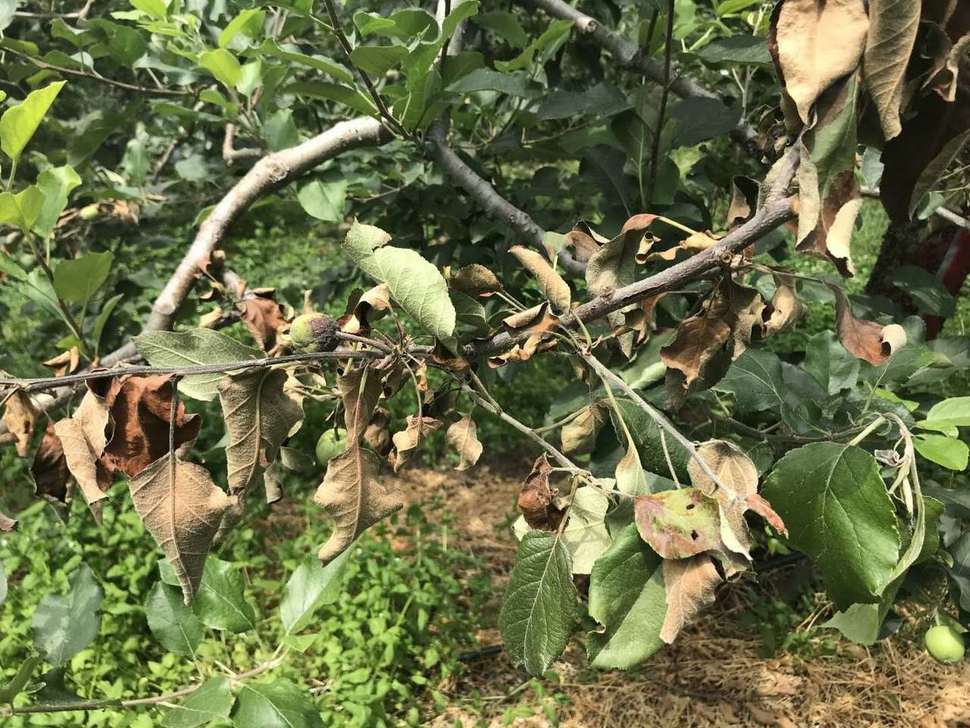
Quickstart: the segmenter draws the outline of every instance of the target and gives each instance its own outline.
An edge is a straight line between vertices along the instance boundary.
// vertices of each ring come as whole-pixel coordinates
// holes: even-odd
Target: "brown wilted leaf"
[[[44,362],[42,365],[52,370],[53,375],[59,377],[76,372],[80,364],[80,352],[76,346],[72,346],[69,350],[62,353]]]
[[[503,325],[508,332],[519,337],[524,337],[522,343],[518,344],[506,353],[489,358],[489,365],[493,367],[501,366],[510,361],[526,361],[537,352],[546,350],[555,346],[556,342],[548,336],[549,332],[556,328],[560,322],[560,318],[549,311],[549,303],[545,302],[539,305],[506,317],[503,321]]]
[[[470,415],[466,415],[451,425],[446,432],[446,441],[459,454],[459,462],[455,469],[459,471],[464,471],[469,469],[477,463],[483,451],[483,446],[477,435],[477,426]]]
[[[6,399],[2,421],[8,430],[15,438],[15,447],[17,454],[21,457],[27,457],[39,412],[27,394],[21,391],[15,391]]]
[[[818,213],[817,223],[812,223],[815,228],[805,232],[805,237],[801,239],[803,210],[799,214],[800,241],[796,247],[799,252],[809,253],[832,261],[842,276],[851,277],[855,271],[851,255],[851,239],[855,223],[862,206],[862,200],[854,169],[847,169],[836,176],[829,184],[825,198]],[[800,181],[803,173],[800,166]]]
[[[181,586],[185,603],[190,603],[201,582],[205,560],[225,512],[235,501],[215,485],[206,469],[199,465],[181,460],[175,453],[167,453],[129,480],[129,488],[133,503],[145,526],[172,565]]]
[[[17,524],[17,520],[10,517],[0,511],[0,532],[10,532],[16,529]]]
[[[652,236],[646,238],[645,232],[656,219],[656,215],[648,214],[639,214],[628,219],[617,236],[602,245],[588,261],[586,272],[587,287],[592,295],[603,295],[635,280],[638,260],[644,260],[653,240]]]
[[[115,386],[115,379],[110,380],[93,380],[88,383],[88,389],[74,413],[72,418],[80,424],[84,435],[96,457],[100,458],[110,438],[111,419],[105,398],[106,394]]]
[[[950,44],[946,34],[941,32],[940,35],[948,47],[947,53],[943,54],[938,65],[934,64],[934,68],[929,74],[925,85],[931,88],[946,101],[951,103],[956,101],[961,61],[965,59],[970,48],[970,33],[964,35],[954,43]]]
[[[389,413],[384,409],[379,407],[376,410],[371,421],[367,426],[363,435],[363,443],[380,455],[384,455],[388,453],[391,447],[391,439],[389,429]]]
[[[77,483],[96,521],[100,525],[102,519],[103,501],[107,496],[107,491],[111,483],[111,477],[102,465],[85,435],[82,425],[77,419],[65,418],[54,424],[54,431],[61,442],[67,467]]]
[[[671,343],[661,349],[660,358],[670,371],[674,370],[680,373],[680,385],[685,392],[694,382],[703,377],[709,365],[722,353],[727,354],[729,359],[733,346],[731,326],[720,319],[706,316],[702,314],[684,319],[679,324],[675,338]]]
[[[480,297],[488,297],[501,290],[502,286],[498,279],[493,272],[483,265],[475,263],[463,267],[453,273],[449,279],[449,284],[455,289],[473,298]]]
[[[701,252],[710,248],[717,244],[718,238],[714,236],[709,232],[695,232],[689,236],[680,243],[680,247],[692,253],[696,253]]]
[[[261,349],[268,352],[276,348],[278,333],[287,326],[280,305],[271,295],[265,296],[253,296],[240,301],[237,305],[241,313],[241,319]]]
[[[343,552],[363,531],[401,508],[404,504],[401,496],[379,481],[380,461],[374,453],[348,441],[348,450],[329,461],[326,474],[314,496],[314,501],[328,512],[334,521],[334,529],[328,541],[322,545],[318,553],[320,559],[325,565]]]
[[[103,460],[110,473],[119,470],[130,476],[134,476],[168,453],[173,389],[170,375],[156,375],[147,377],[130,376],[117,380],[117,384],[108,391],[105,401],[115,425],[114,434],[104,451]],[[176,412],[174,442],[176,448],[195,439],[198,435],[202,420],[197,414],[187,415],[183,403],[179,402]]]
[[[563,452],[570,454],[584,454],[592,452],[597,436],[609,417],[608,408],[601,402],[594,402],[584,408],[566,424],[561,428],[560,437]]]
[[[288,376],[282,369],[252,369],[224,378],[217,386],[228,438],[226,450],[229,492],[235,495],[246,492],[250,487],[264,485],[264,473],[275,461],[280,447],[292,430],[303,418],[303,408],[283,390]]]
[[[703,552],[723,550],[720,534],[720,518],[717,502],[697,488],[682,488],[634,497],[635,520],[641,536],[657,554],[666,559],[683,559]]]
[[[61,442],[55,433],[53,423],[48,423],[39,446],[35,453],[31,468],[37,494],[57,504],[66,504],[68,492],[67,485],[70,476]]]
[[[730,230],[751,218],[756,210],[759,192],[759,186],[756,181],[748,177],[737,175],[732,178],[732,195],[726,219],[726,228]]]
[[[771,304],[763,310],[764,332],[766,336],[779,333],[787,329],[801,317],[804,308],[796,294],[794,279],[790,276],[776,272],[773,276],[775,283],[775,291],[772,297]]]
[[[348,443],[356,443],[366,429],[372,418],[383,389],[380,373],[370,367],[365,366],[351,371],[338,378],[337,386],[343,404]]]
[[[905,345],[907,337],[904,329],[895,323],[886,326],[867,320],[856,318],[852,311],[851,304],[841,288],[830,284],[829,287],[835,296],[836,312],[836,327],[839,338],[844,347],[855,356],[877,366],[883,363],[896,351]]]
[[[710,557],[705,555],[699,555],[688,559],[664,560],[662,565],[667,607],[663,624],[659,636],[664,642],[671,644],[682,629],[704,608],[715,602],[715,590],[721,579]]]
[[[811,109],[816,100],[831,84],[849,74],[858,67],[864,52],[869,24],[865,0],[784,0],[775,7],[769,31],[769,47],[787,94],[791,97],[802,123],[811,125]]]
[[[568,284],[553,268],[547,260],[539,253],[520,246],[513,246],[509,252],[535,277],[545,297],[551,304],[554,311],[558,313],[562,313],[569,310],[571,299],[571,292]]]
[[[576,223],[573,229],[565,235],[565,247],[574,249],[573,256],[575,260],[585,263],[597,252],[602,245],[610,240],[598,234],[584,220]]]
[[[563,511],[555,506],[553,502],[554,494],[549,483],[551,467],[544,453],[537,458],[530,473],[527,477],[518,497],[517,504],[526,522],[531,528],[552,531],[558,528],[564,515]]]
[[[395,450],[390,456],[395,474],[408,463],[423,439],[439,429],[442,425],[441,421],[431,417],[421,416],[408,416],[406,420],[406,429],[396,433],[391,437]]]
[[[356,334],[365,334],[370,330],[371,314],[376,319],[379,315],[391,308],[391,296],[389,287],[385,284],[380,284],[363,293],[357,300],[351,315],[340,327],[345,333]]]
[[[217,306],[207,313],[200,316],[198,323],[199,328],[214,328],[223,320],[225,313],[221,307]]]

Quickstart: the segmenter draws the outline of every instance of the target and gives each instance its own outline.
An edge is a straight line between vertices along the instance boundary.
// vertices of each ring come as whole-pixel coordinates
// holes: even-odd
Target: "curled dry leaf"
[[[573,249],[573,258],[582,263],[587,263],[599,249],[602,245],[610,240],[598,234],[584,221],[579,221],[572,230],[565,235],[565,247]]]
[[[371,367],[365,366],[351,371],[338,378],[337,386],[343,404],[345,425],[348,443],[355,443],[364,432],[372,418],[383,389],[380,373]]]
[[[810,111],[817,98],[833,83],[855,70],[861,61],[865,48],[869,24],[865,0],[784,0],[775,7],[769,33],[769,47],[787,94],[791,97],[802,123],[811,125]]]
[[[634,497],[634,510],[637,527],[642,537],[656,553],[665,559],[684,559],[704,552],[723,550],[720,534],[720,520],[717,502],[697,488],[682,488]]]
[[[408,463],[423,439],[441,427],[441,421],[431,417],[421,416],[409,416],[406,421],[406,429],[396,433],[391,437],[395,449],[391,456],[394,472],[396,473]]]
[[[680,243],[680,247],[692,253],[696,253],[701,252],[710,248],[717,244],[718,238],[707,232],[695,232],[689,236]]]
[[[603,244],[589,259],[586,271],[586,280],[590,293],[594,295],[603,295],[610,291],[633,282],[636,278],[636,266],[645,259],[654,237],[645,235],[646,231],[656,219],[656,215],[648,214],[639,214],[628,219],[617,236]]]
[[[848,169],[837,175],[830,183],[824,200],[817,213],[817,222],[812,222],[813,228],[806,231],[795,248],[800,252],[813,254],[831,261],[842,276],[851,277],[856,272],[851,256],[851,239],[855,224],[863,203],[854,170]],[[810,220],[804,206],[799,212],[799,230],[802,230],[803,213],[806,220]],[[800,167],[799,178],[801,183],[803,173]],[[800,202],[806,201],[800,192]]]
[[[53,423],[49,422],[34,457],[31,467],[31,473],[34,480],[37,494],[57,504],[63,504],[67,501],[68,491],[67,486],[70,475],[61,443],[55,432]]]
[[[926,83],[948,103],[956,102],[961,61],[965,59],[970,48],[970,33],[964,35],[951,45],[945,34],[941,33],[950,49],[942,57],[939,64],[930,74]]]
[[[174,569],[180,584],[186,604],[190,603],[201,582],[205,560],[224,513],[235,500],[215,485],[206,469],[199,465],[181,460],[176,453],[167,453],[129,480],[129,488],[136,511]]]
[[[502,286],[498,279],[493,272],[483,265],[475,263],[463,267],[452,274],[448,281],[451,287],[473,298],[480,297],[488,297],[501,290]]]
[[[110,473],[119,470],[130,476],[134,476],[168,453],[173,391],[170,374],[145,377],[130,376],[119,379],[108,391],[105,402],[115,426],[113,437],[104,449],[103,461]],[[174,426],[174,443],[176,448],[192,441],[197,437],[201,424],[199,414],[187,415],[183,403],[179,401]]]
[[[875,366],[882,364],[896,351],[903,347],[907,340],[905,330],[897,324],[883,325],[867,320],[858,318],[853,314],[851,304],[842,289],[833,285],[828,286],[835,296],[836,310],[836,327],[839,338],[845,348],[856,357],[864,360]]]
[[[228,438],[226,449],[229,490],[230,494],[241,494],[253,486],[258,487],[264,483],[265,472],[275,461],[280,447],[293,428],[303,417],[302,407],[285,392],[287,374],[284,370],[267,368],[250,370],[223,379],[219,386],[219,396]]]
[[[663,561],[662,566],[667,608],[659,636],[664,642],[671,644],[682,629],[704,608],[715,602],[715,590],[721,579],[710,557],[705,555],[699,555],[691,558]]]
[[[243,299],[237,305],[241,313],[241,319],[261,349],[268,352],[276,347],[278,334],[287,326],[279,303],[270,295],[264,296],[257,295]]]
[[[27,457],[39,412],[27,394],[21,391],[15,391],[6,399],[2,421],[8,430],[15,438],[15,447],[17,454],[21,457]]]
[[[43,366],[52,370],[52,374],[58,377],[73,373],[78,370],[80,363],[80,352],[76,346],[72,346],[68,351],[63,352],[57,356],[43,362]]]
[[[369,331],[371,321],[377,319],[380,315],[391,308],[391,295],[389,287],[385,284],[379,284],[366,291],[357,299],[350,315],[341,322],[340,329],[346,333],[355,334],[365,334]]]
[[[560,439],[563,451],[568,454],[584,454],[592,452],[598,434],[609,418],[609,412],[606,406],[601,402],[594,402],[584,408],[566,424],[562,428],[560,432]]]
[[[726,226],[729,230],[749,220],[753,215],[757,207],[759,192],[759,184],[754,180],[748,177],[737,175],[732,178],[732,194],[727,215]]]
[[[543,454],[537,458],[530,473],[525,481],[518,497],[517,504],[527,524],[533,529],[553,531],[558,528],[564,515],[562,510],[553,504],[554,493],[550,486],[549,481],[551,470],[547,457]]]
[[[494,368],[503,365],[509,361],[528,361],[535,353],[553,348],[557,343],[547,335],[560,324],[560,318],[549,311],[549,303],[545,302],[537,306],[506,317],[503,321],[503,325],[508,332],[525,337],[524,341],[502,355],[494,356],[489,358],[489,365]]]
[[[334,529],[328,541],[320,547],[318,556],[325,565],[341,554],[366,529],[403,507],[403,498],[379,481],[380,459],[372,452],[349,441],[347,451],[330,460],[325,476],[314,496],[314,501],[326,510],[334,520]]]
[[[98,455],[87,438],[80,422],[73,418],[65,418],[54,424],[54,433],[60,439],[67,467],[77,483],[97,523],[101,524],[103,504],[100,502],[108,496],[106,492],[110,485],[112,479],[100,462]]]
[[[483,451],[483,446],[477,435],[477,425],[470,415],[466,415],[451,425],[446,432],[446,441],[459,454],[459,462],[455,470],[462,471],[468,470],[476,464]]]
[[[16,529],[17,524],[17,520],[10,517],[0,511],[0,532],[10,532]]]
[[[389,413],[384,408],[377,408],[371,421],[367,426],[363,435],[363,442],[372,450],[381,455],[385,455],[390,451],[392,443],[389,428]]]
[[[520,246],[513,246],[509,251],[537,280],[545,298],[550,302],[554,311],[561,313],[569,310],[571,299],[571,292],[569,286],[563,278],[555,271],[546,258],[539,253]]]
[[[198,326],[200,328],[216,328],[218,324],[222,321],[225,314],[224,310],[220,306],[216,306],[215,308],[199,317]]]
[[[787,329],[801,317],[804,308],[797,296],[794,280],[791,276],[780,273],[773,274],[775,285],[775,291],[772,297],[770,306],[763,310],[764,331],[766,336],[779,333]]]

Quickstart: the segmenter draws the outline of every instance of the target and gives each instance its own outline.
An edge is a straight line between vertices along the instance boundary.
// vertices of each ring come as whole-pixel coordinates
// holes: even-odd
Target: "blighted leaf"
[[[563,452],[570,454],[584,454],[592,452],[597,436],[604,425],[608,420],[609,412],[607,407],[601,402],[594,402],[580,410],[578,414],[562,427],[560,437]]]
[[[550,303],[544,302],[539,305],[511,315],[503,319],[502,324],[508,332],[523,340],[505,354],[490,357],[489,364],[494,367],[500,366],[509,361],[528,361],[536,352],[546,350],[556,345],[549,333],[559,326],[560,318],[549,311]]]
[[[610,546],[612,541],[605,522],[606,514],[610,504],[609,498],[598,489],[588,485],[576,490],[568,511],[568,521],[562,533],[562,541],[570,552],[572,564],[573,574],[589,574],[597,560]]]
[[[34,612],[32,622],[35,647],[55,666],[62,665],[92,642],[98,634],[100,623],[98,612],[103,595],[90,568],[83,563],[71,576],[69,582],[69,591],[65,596],[49,595],[43,598]]]
[[[382,392],[381,375],[378,371],[370,367],[363,367],[358,369],[354,369],[338,378],[337,385],[343,403],[345,424],[348,442],[355,443],[367,428],[373,416]]]
[[[169,452],[169,438],[172,413],[172,400],[174,393],[170,375],[155,375],[147,377],[130,376],[121,379],[107,393],[106,402],[115,425],[113,437],[104,450],[103,461],[110,471],[119,470],[133,477]],[[176,448],[195,439],[198,435],[202,420],[198,414],[186,415],[184,403],[179,402],[175,413],[174,432],[174,444]]]
[[[771,300],[770,306],[763,311],[765,336],[770,336],[784,331],[799,319],[804,311],[804,307],[798,299],[793,278],[782,273],[774,273],[775,290]]]
[[[17,454],[21,457],[27,456],[39,412],[25,392],[15,391],[6,400],[4,405],[3,422],[9,431],[15,438],[15,446]]]
[[[589,290],[593,295],[601,295],[633,282],[636,277],[636,267],[638,260],[638,254],[645,253],[653,238],[645,238],[645,234],[657,215],[641,214],[629,218],[618,235],[604,244],[591,256],[587,264],[586,279]]]
[[[773,14],[769,39],[769,46],[788,95],[793,100],[802,123],[811,124],[810,111],[817,98],[834,82],[850,73],[859,65],[864,52],[869,24],[865,0],[831,0],[821,3],[816,0],[785,0],[777,5]]]
[[[219,527],[223,514],[234,501],[214,484],[208,472],[201,466],[180,460],[174,453],[167,453],[130,480],[129,488],[135,508],[145,525],[175,570],[186,604],[191,603],[202,579],[204,564],[214,536]]]
[[[470,415],[466,415],[451,425],[446,432],[446,441],[459,454],[459,462],[455,470],[462,471],[467,470],[475,465],[483,452],[483,446],[477,435],[477,425]]]
[[[288,376],[284,370],[267,368],[250,370],[225,378],[218,388],[228,439],[226,450],[229,489],[230,493],[237,494],[262,485],[264,472],[276,459],[280,447],[294,425],[302,420],[303,414],[302,407],[283,390]]]
[[[431,417],[421,416],[408,416],[406,420],[406,429],[393,434],[392,441],[395,449],[392,454],[393,472],[397,472],[406,465],[423,440],[442,426],[441,421]]]
[[[369,330],[372,319],[371,314],[376,319],[379,315],[391,308],[391,293],[389,287],[385,284],[380,284],[362,293],[354,305],[351,314],[340,319],[341,323],[340,329],[346,333],[355,334],[366,334]]]
[[[682,559],[707,551],[714,551],[723,549],[720,534],[720,520],[717,502],[696,488],[683,488],[638,496],[634,500],[634,506],[636,523],[641,536],[660,556],[666,559]]]
[[[569,310],[571,299],[571,291],[565,280],[557,273],[546,259],[539,253],[520,246],[513,246],[509,251],[537,280],[545,298],[549,300],[555,312],[562,313]]]
[[[556,534],[531,531],[520,542],[499,619],[499,628],[508,653],[514,663],[523,665],[531,675],[541,675],[564,650],[575,620],[576,591],[572,581],[571,559],[568,550]]]
[[[0,532],[11,532],[17,527],[17,521],[0,511]],[[6,583],[4,578],[0,577],[0,592],[5,596]],[[3,599],[0,599],[0,604],[2,604]]]
[[[483,265],[475,263],[462,267],[451,275],[449,282],[454,289],[465,294],[470,297],[488,297],[501,290],[502,286],[498,279],[493,272]]]
[[[898,558],[900,539],[897,531],[895,510],[874,458],[860,448],[837,443],[827,442],[810,444],[789,452],[776,463],[764,486],[763,494],[787,525],[792,545],[807,554],[820,569],[829,593],[841,609],[853,603],[875,603],[889,580]]]
[[[54,424],[54,432],[60,440],[68,469],[75,479],[97,523],[101,523],[103,505],[101,501],[107,497],[106,491],[110,485],[111,479],[99,462],[98,456],[85,436],[82,426],[76,419],[63,419]]]
[[[702,378],[710,365],[718,366],[719,355],[726,352],[733,352],[732,327],[719,318],[700,315],[683,319],[678,326],[675,339],[661,350],[661,359],[669,370],[675,370],[679,373],[681,386],[685,391],[696,381]]]
[[[669,644],[673,642],[683,627],[687,625],[702,609],[715,602],[715,590],[721,579],[710,557],[705,555],[699,555],[691,558],[663,561],[663,581],[665,586],[667,607],[662,627],[659,635],[661,640]]]
[[[362,225],[355,221],[344,242],[344,250],[365,273],[380,282],[386,283],[399,306],[438,338],[448,338],[453,334],[456,320],[456,311],[448,296],[447,285],[438,268],[426,261],[414,250],[391,247],[384,244],[391,239],[385,232],[371,226]]]
[[[891,139],[899,134],[902,128],[900,121],[900,110],[907,66],[915,43],[920,20],[921,0],[869,0],[870,25],[864,53],[864,64],[866,85],[877,110],[885,140]]]
[[[605,628],[589,634],[588,644],[589,656],[594,667],[609,669],[627,669],[645,660],[663,646],[660,634],[667,608],[661,564],[663,560],[641,539],[635,524],[630,524],[620,531],[612,545],[596,562],[591,572],[589,591],[589,615]]]
[[[876,366],[882,364],[895,352],[904,346],[907,338],[905,330],[897,324],[883,325],[867,320],[856,318],[852,311],[851,304],[842,289],[833,285],[828,285],[835,297],[837,325],[837,333],[842,344],[851,354]]]
[[[799,252],[810,253],[831,261],[842,275],[848,277],[854,275],[855,268],[851,255],[851,239],[857,218],[862,206],[862,200],[853,169],[848,169],[831,181],[824,199],[821,203],[815,222],[805,216],[804,222],[812,226],[802,239],[803,210],[799,212],[799,235],[800,241],[796,247]],[[800,200],[805,203],[805,198],[800,194]]]
[[[320,548],[318,556],[325,565],[343,552],[363,531],[401,508],[403,504],[401,496],[379,481],[380,459],[372,452],[348,441],[348,450],[330,461],[324,478],[314,496],[314,501],[328,512],[334,520],[334,529],[329,540]]]
[[[36,493],[56,504],[65,504],[67,497],[67,482],[70,475],[61,443],[54,431],[53,422],[49,422],[36,452],[31,467],[31,473],[35,483]]]
[[[240,309],[242,321],[262,350],[269,352],[276,347],[278,333],[286,326],[280,305],[271,295],[257,295],[243,300],[236,306]]]
[[[524,483],[517,500],[517,504],[527,524],[532,528],[542,530],[555,530],[559,525],[563,515],[562,511],[553,504],[554,493],[549,483],[551,468],[545,453],[537,458],[530,473]]]

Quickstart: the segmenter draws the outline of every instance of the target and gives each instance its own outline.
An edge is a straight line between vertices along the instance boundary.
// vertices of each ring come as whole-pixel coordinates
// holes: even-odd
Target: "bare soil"
[[[799,651],[764,657],[762,640],[745,616],[756,599],[785,593],[785,575],[776,584],[752,578],[724,586],[716,604],[672,646],[655,655],[640,670],[629,672],[597,672],[587,668],[579,639],[573,642],[553,669],[558,679],[534,681],[510,663],[503,651],[485,649],[452,684],[441,686],[451,699],[451,707],[430,724],[436,728],[459,726],[563,726],[567,728],[666,726],[891,727],[950,728],[970,725],[970,662],[945,667],[928,657],[917,639],[925,627],[926,609],[908,610],[902,634],[868,649],[837,638],[834,632],[812,627],[827,615],[825,604],[796,628],[805,632]],[[521,479],[530,471],[527,461],[482,465],[466,473],[417,469],[401,473],[397,483],[413,502],[439,504],[425,511],[430,519],[443,512],[441,504],[455,517],[462,544],[487,562],[492,575],[496,597],[485,613],[495,616],[513,562],[516,545],[510,527]],[[494,625],[476,635],[484,647],[501,644]]]

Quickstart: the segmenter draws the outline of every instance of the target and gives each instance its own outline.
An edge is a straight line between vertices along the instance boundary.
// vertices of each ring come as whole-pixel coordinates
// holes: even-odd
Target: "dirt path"
[[[865,728],[879,726],[933,728],[970,726],[970,662],[949,668],[933,661],[913,641],[896,637],[869,649],[834,639],[828,629],[804,632],[801,651],[764,658],[762,641],[744,617],[761,586],[751,580],[725,587],[716,605],[669,647],[634,672],[599,672],[586,668],[581,646],[575,639],[554,669],[559,679],[542,681],[539,692],[524,672],[511,666],[503,652],[487,654],[471,662],[465,675],[445,689],[453,706],[431,724],[437,728],[448,726],[564,726],[568,728],[612,728],[632,726],[812,726]],[[466,546],[489,563],[497,596],[487,613],[495,614],[514,558],[515,544],[509,528],[521,478],[530,469],[526,462],[479,467],[468,473],[426,470],[407,470],[397,480],[412,501],[427,503],[439,497],[455,517]],[[478,637],[483,646],[500,643],[496,628],[482,630]],[[427,508],[429,519],[441,509]]]

